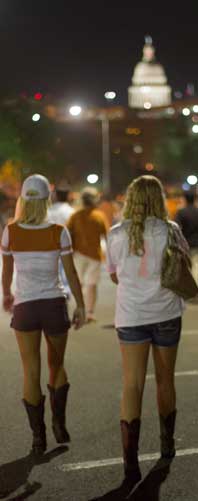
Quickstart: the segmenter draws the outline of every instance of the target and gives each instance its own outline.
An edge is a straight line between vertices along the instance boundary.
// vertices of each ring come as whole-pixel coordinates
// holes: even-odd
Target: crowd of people
[[[64,184],[56,187],[54,204],[50,204],[51,195],[49,181],[43,176],[35,173],[24,181],[13,220],[6,224],[2,221],[2,235],[1,242],[3,265],[2,273],[3,309],[12,314],[11,325],[15,332],[24,372],[23,401],[33,435],[32,450],[35,455],[44,453],[47,446],[45,422],[45,397],[40,384],[41,364],[40,348],[42,331],[45,337],[48,355],[49,377],[48,386],[52,416],[52,428],[57,443],[66,443],[71,440],[66,425],[66,406],[70,383],[64,364],[64,358],[70,326],[79,329],[88,322],[95,328],[97,291],[103,259],[102,241],[106,241],[106,267],[111,279],[117,288],[115,311],[115,326],[121,350],[123,374],[123,390],[121,404],[120,424],[124,463],[124,478],[121,488],[128,492],[142,479],[138,459],[138,448],[141,425],[141,410],[149,351],[152,347],[157,391],[157,405],[160,427],[161,457],[170,460],[175,456],[174,434],[177,411],[174,375],[182,324],[184,301],[180,296],[161,286],[161,262],[168,235],[168,217],[163,186],[156,177],[148,175],[138,177],[127,188],[124,207],[119,206],[116,214],[111,209],[108,198],[100,200],[96,189],[89,187],[82,190],[78,208],[71,207],[68,196],[71,188]],[[189,246],[195,272],[198,266],[198,209],[194,206],[194,198],[188,193],[186,208],[178,211],[173,226],[180,225],[180,245],[185,249]],[[72,318],[69,318],[67,304],[71,294],[76,303]],[[16,287],[13,295],[12,288],[14,266],[16,270]]]

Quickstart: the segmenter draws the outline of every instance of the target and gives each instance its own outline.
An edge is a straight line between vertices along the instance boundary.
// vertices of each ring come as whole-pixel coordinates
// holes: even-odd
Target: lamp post
[[[109,121],[108,117],[106,113],[104,113],[103,115],[102,113],[100,120],[101,120],[102,134],[102,178],[103,190],[106,194],[110,192],[111,183],[110,176],[110,155],[109,134]]]
[[[102,173],[103,191],[107,193],[109,193],[111,189],[111,176],[110,155],[110,151],[109,128],[109,119],[107,113],[108,112],[103,112],[100,117],[101,121],[102,131]],[[104,95],[105,98],[107,102],[113,102],[113,101],[116,97],[116,93],[113,91],[106,91]]]
[[[109,193],[111,189],[111,181],[110,158],[110,152],[109,129],[109,120],[107,112],[105,110],[96,117],[101,121],[102,141],[102,183],[104,193]],[[69,112],[73,117],[79,117],[83,111],[80,105],[74,105],[70,107]],[[109,102],[114,100],[117,94],[113,91],[107,91],[104,95],[105,99]]]

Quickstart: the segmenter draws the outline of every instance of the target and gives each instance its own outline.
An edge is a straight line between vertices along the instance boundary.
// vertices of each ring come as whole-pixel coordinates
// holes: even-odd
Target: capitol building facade
[[[142,61],[138,63],[135,67],[132,79],[132,85],[128,89],[128,104],[130,108],[143,109],[151,109],[152,107],[169,106],[171,103],[171,87],[167,83],[166,75],[162,65],[157,62],[155,58],[155,50],[150,35],[145,38],[145,44],[143,48],[143,56]]]

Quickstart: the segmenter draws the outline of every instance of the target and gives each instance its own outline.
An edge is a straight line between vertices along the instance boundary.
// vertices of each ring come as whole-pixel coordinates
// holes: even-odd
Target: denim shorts
[[[130,327],[121,327],[117,328],[118,337],[121,343],[130,344],[140,344],[145,342],[149,342],[155,345],[163,347],[168,347],[172,346],[177,345],[180,339],[182,323],[181,316],[173,319],[161,322],[151,324],[141,325]]]
[[[47,336],[58,336],[67,332],[71,324],[68,315],[66,301],[64,297],[57,297],[59,298],[39,299],[20,303],[14,306],[13,315],[11,322],[11,327],[18,331],[29,332],[37,330],[43,331]]]

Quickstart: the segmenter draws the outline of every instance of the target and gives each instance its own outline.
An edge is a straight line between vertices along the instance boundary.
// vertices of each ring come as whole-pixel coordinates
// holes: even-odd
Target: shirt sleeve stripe
[[[1,254],[4,255],[12,255],[12,252],[2,247],[1,248]]]
[[[73,253],[73,249],[71,248],[68,250],[63,250],[59,253],[62,255],[72,254]]]

